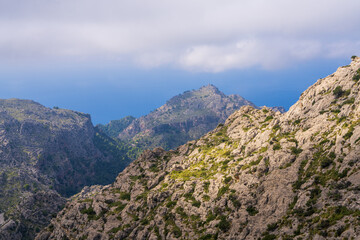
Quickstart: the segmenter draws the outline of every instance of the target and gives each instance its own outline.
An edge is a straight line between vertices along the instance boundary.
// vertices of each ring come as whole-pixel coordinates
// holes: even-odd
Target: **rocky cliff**
[[[47,229],[39,234],[37,239],[357,239],[360,235],[360,174],[359,170],[360,142],[360,98],[359,94],[360,58],[354,58],[350,65],[338,69],[334,74],[319,80],[302,94],[298,102],[285,114],[265,108],[259,110],[249,106],[243,107],[228,118],[225,123],[196,141],[192,141],[172,151],[165,151],[159,148],[152,151],[145,151],[140,158],[129,165],[117,178],[113,184],[80,193],[53,219]]]
[[[40,229],[48,224],[50,219],[61,209],[65,202],[64,198],[80,191],[85,185],[96,184],[107,184],[113,182],[116,176],[130,161],[124,154],[125,149],[119,149],[115,141],[103,134],[96,131],[91,122],[89,115],[64,109],[51,109],[29,100],[9,99],[0,101],[0,216],[0,239],[31,239]]]
[[[118,138],[126,142],[130,142],[139,149],[151,149],[155,147],[161,147],[168,150],[175,148],[191,140],[197,139],[214,128],[220,123],[224,123],[227,117],[244,105],[256,106],[238,95],[233,95],[227,96],[212,85],[207,85],[197,90],[187,91],[170,99],[166,104],[155,110],[147,115],[134,120],[125,128],[118,132]],[[114,133],[115,127],[110,126],[115,124],[112,120],[107,126],[98,126],[106,132]]]

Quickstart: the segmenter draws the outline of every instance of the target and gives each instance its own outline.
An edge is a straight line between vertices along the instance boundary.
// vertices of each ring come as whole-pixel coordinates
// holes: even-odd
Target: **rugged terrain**
[[[61,209],[65,202],[64,198],[79,192],[85,185],[98,184],[108,184],[113,182],[119,171],[126,167],[130,161],[124,153],[127,149],[120,149],[112,139],[97,131],[93,126],[89,115],[78,112],[57,108],[51,109],[29,100],[9,99],[0,101],[0,239],[23,239],[34,238],[35,233],[48,224],[51,218]]]
[[[110,136],[117,135],[118,138],[125,142],[129,142],[138,149],[151,149],[157,147],[161,147],[167,150],[176,148],[190,140],[197,139],[214,128],[220,123],[224,123],[227,117],[244,105],[256,106],[238,95],[231,95],[227,96],[212,85],[207,85],[197,90],[187,91],[170,99],[166,104],[146,115],[135,120],[128,117],[117,121],[112,121],[105,126],[101,125],[97,126]]]
[[[102,131],[102,132],[111,137],[115,138],[125,129],[133,122],[136,118],[132,116],[127,116],[123,118],[118,120],[113,120],[108,123],[108,124],[105,125],[99,124],[95,126]]]
[[[249,106],[243,107],[230,116],[224,124],[197,140],[189,142],[175,150],[165,151],[160,148],[144,152],[141,157],[132,163],[119,175],[114,183],[109,186],[88,188],[73,198],[44,231],[39,234],[37,239],[257,239],[358,239],[360,235],[360,161],[360,97],[359,93],[360,65],[360,58],[354,57],[350,65],[339,68],[334,74],[319,80],[302,94],[298,102],[285,114],[265,108],[259,110]]]

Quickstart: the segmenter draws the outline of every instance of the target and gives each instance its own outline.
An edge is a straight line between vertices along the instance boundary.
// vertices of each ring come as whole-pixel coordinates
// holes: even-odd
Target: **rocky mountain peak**
[[[320,80],[304,92],[297,103],[286,113],[275,112],[266,107],[259,109],[249,106],[244,106],[230,115],[224,124],[220,124],[214,129],[199,139],[187,143],[171,151],[165,151],[159,148],[152,151],[147,151],[119,174],[114,184],[93,191],[84,199],[79,198],[69,202],[45,230],[38,235],[38,239],[126,239],[314,239],[357,239],[360,234],[359,224],[360,208],[360,151],[359,88],[360,62],[356,57],[350,65],[340,68],[333,74]]]
[[[297,118],[314,117],[326,113],[324,116],[329,115],[329,112],[336,111],[341,111],[347,115],[352,111],[359,112],[358,109],[354,109],[354,103],[358,103],[359,97],[359,92],[360,88],[358,83],[360,76],[360,57],[354,57],[349,65],[338,68],[336,72],[324,78],[320,79],[314,84],[301,94],[298,102],[292,106],[286,114],[290,118]]]
[[[199,89],[186,91],[183,93],[173,97],[169,100],[166,102],[167,103],[158,109],[167,109],[167,107],[170,107],[179,105],[192,101],[198,101],[196,102],[201,103],[203,102],[205,104],[215,99],[223,98],[227,98],[227,96],[216,87],[211,84],[200,87]]]
[[[216,127],[219,123],[223,123],[229,115],[244,105],[256,106],[254,104],[237,95],[228,96],[221,92],[213,85],[210,84],[197,90],[187,91],[174,97],[169,100],[162,106],[148,114],[133,121],[123,131],[119,132],[118,138],[124,141],[132,141],[142,148],[152,148],[160,146],[166,149],[172,149],[190,140],[198,138],[207,132]]]
[[[194,91],[204,92],[208,92],[218,94],[223,94],[217,87],[211,84],[210,84],[203,86],[197,90]]]

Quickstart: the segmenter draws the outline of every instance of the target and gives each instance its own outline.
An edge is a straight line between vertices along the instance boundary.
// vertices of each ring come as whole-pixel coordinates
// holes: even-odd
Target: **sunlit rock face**
[[[118,176],[114,184],[85,190],[73,198],[44,231],[38,235],[36,239],[301,239],[356,239],[360,234],[359,224],[360,206],[360,174],[359,170],[360,142],[360,98],[359,91],[360,59],[355,57],[349,66],[341,67],[333,74],[320,80],[304,92],[297,103],[285,114],[267,108],[257,109],[247,105],[231,115],[224,124],[219,126],[199,139],[186,143],[175,150],[167,151],[160,148],[145,152],[122,172]]]

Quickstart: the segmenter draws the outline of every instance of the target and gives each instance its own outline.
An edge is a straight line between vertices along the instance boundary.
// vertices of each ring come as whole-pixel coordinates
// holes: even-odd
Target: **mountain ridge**
[[[117,137],[124,142],[128,142],[142,149],[150,149],[156,147],[162,147],[165,149],[172,149],[186,142],[197,138],[214,128],[220,123],[224,122],[229,115],[243,105],[250,105],[255,107],[254,104],[238,95],[233,94],[228,96],[223,93],[213,85],[209,84],[196,90],[186,91],[169,99],[165,104],[146,115],[133,120],[129,125],[120,131]],[[109,124],[103,126],[99,125],[100,129],[110,128]]]
[[[114,140],[99,132],[92,125],[90,115],[74,111],[56,108],[50,109],[32,100],[10,99],[0,99],[0,214],[2,218],[0,225],[0,239],[32,239],[36,232],[48,224],[52,216],[60,210],[65,202],[65,198],[81,190],[85,185],[98,184],[107,184],[114,180],[116,176],[130,161],[123,152],[126,150],[117,149]]]
[[[111,239],[264,239],[354,239],[360,236],[359,222],[360,210],[360,160],[360,97],[359,92],[360,58],[353,58],[350,65],[338,68],[337,72],[317,81],[304,92],[296,103],[285,113],[275,112],[268,108],[258,109],[245,106],[231,115],[224,124],[199,139],[186,143],[175,150],[165,151],[160,148],[145,152],[122,172],[113,184],[98,188],[87,194],[80,193],[53,219],[50,226],[39,235],[36,239],[55,239],[80,237],[84,238]]]

